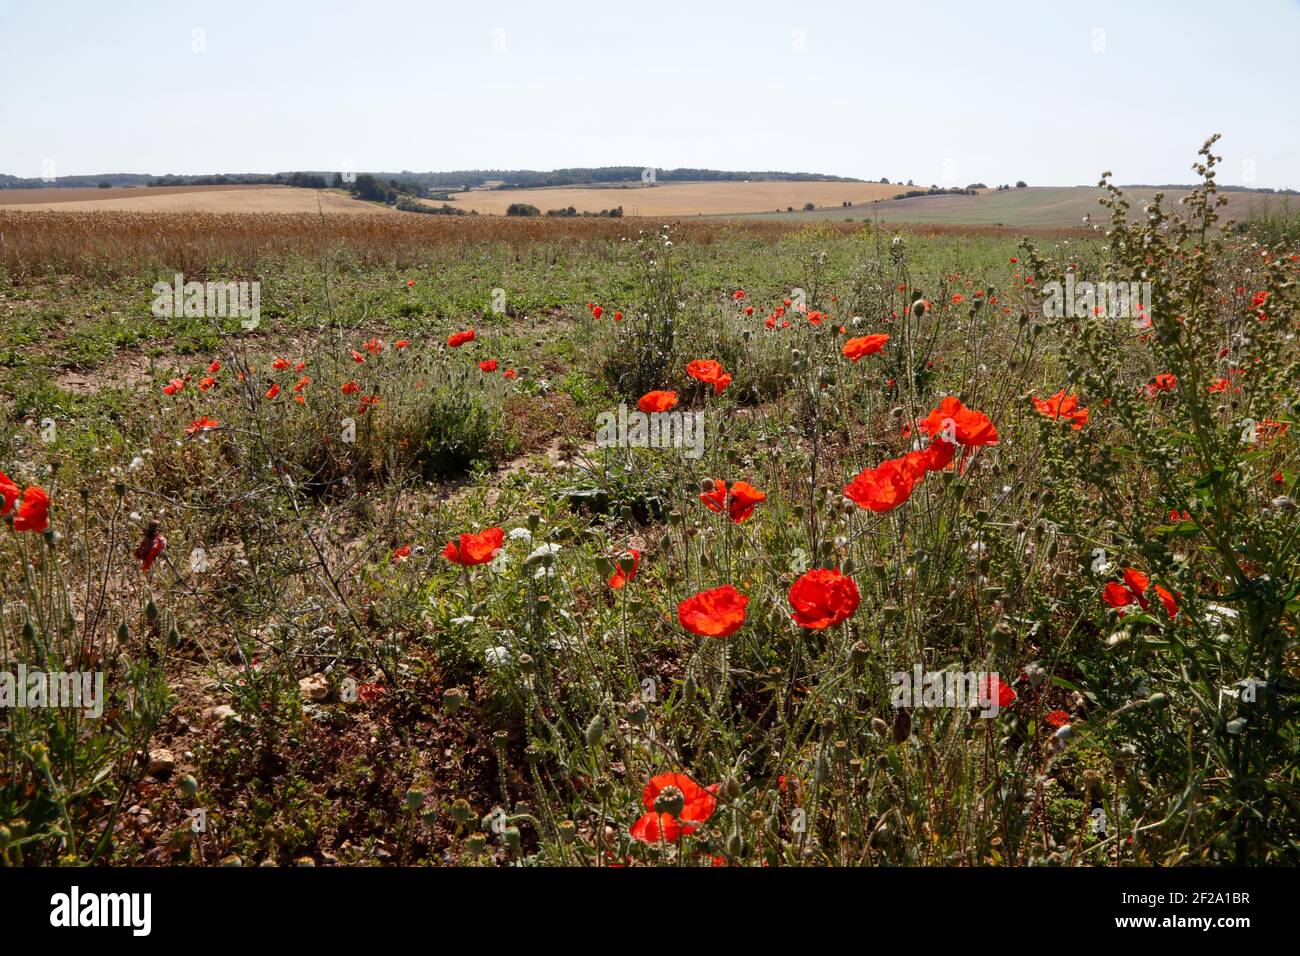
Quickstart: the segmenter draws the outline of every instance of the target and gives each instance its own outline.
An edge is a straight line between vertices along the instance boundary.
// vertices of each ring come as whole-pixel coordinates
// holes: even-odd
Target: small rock
[[[176,758],[172,751],[165,749],[158,749],[150,752],[148,774],[158,777],[168,776],[174,769],[176,764]]]
[[[204,712],[204,717],[207,722],[212,723],[223,724],[226,720],[236,716],[236,712],[232,706],[223,704],[210,708]]]
[[[325,701],[329,695],[329,688],[327,679],[324,674],[318,673],[303,679],[299,682],[299,689],[301,697],[308,701],[318,703]]]

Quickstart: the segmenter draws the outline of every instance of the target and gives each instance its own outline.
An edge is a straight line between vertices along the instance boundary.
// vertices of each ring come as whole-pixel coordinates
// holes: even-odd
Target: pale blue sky
[[[652,0],[637,3],[488,0],[453,4],[412,0],[222,0],[0,0],[0,172],[39,177],[48,158],[60,176],[103,172],[194,173],[307,169],[408,170],[630,165],[802,170],[939,184],[1026,180],[1035,185],[1091,183],[1107,167],[1123,182],[1187,182],[1196,148],[1212,130],[1224,133],[1222,182],[1300,188],[1300,4],[1297,0],[989,3]]]

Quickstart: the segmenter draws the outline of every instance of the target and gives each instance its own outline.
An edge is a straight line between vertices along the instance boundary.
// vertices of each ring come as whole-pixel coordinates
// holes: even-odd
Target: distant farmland
[[[86,212],[106,211],[149,212],[314,213],[320,209],[327,213],[392,213],[388,207],[353,199],[337,191],[297,188],[285,186],[239,185],[214,186],[144,187],[99,189],[93,188],[65,188],[0,190],[0,208],[21,211]]]
[[[474,190],[452,194],[450,204],[457,208],[491,214],[504,214],[509,206],[516,203],[533,205],[542,212],[573,207],[579,212],[593,212],[621,206],[626,216],[735,215],[749,213],[771,213],[791,207],[798,211],[807,203],[845,211],[842,202],[867,203],[877,199],[890,199],[907,188],[903,186],[863,182],[771,181],[723,182],[669,182],[646,186],[639,183],[605,187],[557,187],[509,190]],[[442,200],[429,200],[430,205],[441,206]]]
[[[782,218],[809,220],[879,219],[884,222],[935,224],[1061,227],[1083,225],[1084,215],[1091,215],[1094,224],[1103,221],[1108,211],[1097,204],[1104,192],[1096,187],[1077,186],[1073,187],[1040,187],[982,192],[977,195],[941,195],[887,200],[862,207],[820,209],[813,211],[767,215]],[[1223,192],[1229,202],[1220,212],[1225,218],[1244,220],[1267,201],[1281,202],[1285,197],[1243,192]],[[1124,190],[1137,212],[1161,189],[1124,186]],[[1186,191],[1168,188],[1165,192],[1165,205],[1168,209]]]

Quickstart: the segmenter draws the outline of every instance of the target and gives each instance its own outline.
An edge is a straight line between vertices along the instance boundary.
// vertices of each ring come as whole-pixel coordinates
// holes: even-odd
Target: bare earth
[[[783,211],[790,207],[801,209],[809,201],[820,207],[841,207],[843,202],[868,203],[877,199],[890,199],[906,190],[906,186],[856,182],[670,182],[653,186],[609,187],[555,187],[513,190],[477,190],[451,194],[451,206],[481,213],[503,214],[512,203],[532,204],[543,212],[572,206],[579,212],[594,211],[622,206],[625,215],[657,216],[718,215]],[[441,206],[442,200],[426,200],[430,205]]]
[[[389,208],[353,199],[335,192],[283,186],[184,186],[99,189],[33,189],[0,191],[0,210],[84,212],[94,211],[248,213],[293,213],[316,212],[318,207],[327,213],[382,214],[395,212]]]

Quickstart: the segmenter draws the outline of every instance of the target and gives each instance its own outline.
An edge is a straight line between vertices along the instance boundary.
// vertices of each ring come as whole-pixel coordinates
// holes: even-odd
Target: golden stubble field
[[[557,187],[511,190],[475,190],[451,194],[451,205],[483,214],[504,214],[508,206],[515,203],[532,204],[543,212],[572,206],[580,212],[622,207],[625,215],[657,216],[718,215],[783,211],[789,208],[800,209],[810,201],[818,207],[839,207],[843,202],[862,203],[891,199],[910,188],[902,185],[861,182],[811,182],[765,181],[761,182],[677,182],[621,187]],[[442,206],[443,200],[428,200],[431,205]]]
[[[315,213],[319,209],[327,213],[390,214],[395,210],[375,204],[352,199],[338,192],[283,186],[183,186],[121,188],[29,189],[0,191],[0,208],[24,211],[89,212],[101,211],[239,213]]]

